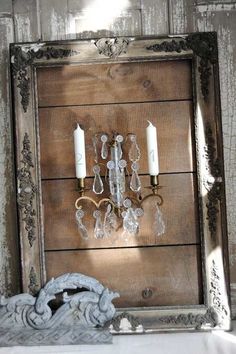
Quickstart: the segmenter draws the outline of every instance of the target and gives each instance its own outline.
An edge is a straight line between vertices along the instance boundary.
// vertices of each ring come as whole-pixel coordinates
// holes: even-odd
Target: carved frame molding
[[[216,33],[210,32],[175,36],[164,38],[102,38],[97,40],[15,44],[11,44],[11,56],[14,97],[14,110],[16,125],[16,140],[18,179],[19,233],[21,245],[22,273],[22,279],[23,289],[34,294],[45,284],[46,275],[43,252],[44,248],[43,237],[43,216],[41,196],[39,142],[36,80],[37,68],[41,66],[74,65],[79,65],[83,63],[113,63],[136,61],[175,60],[192,60],[194,103],[194,111],[199,209],[201,236],[204,305],[193,307],[169,308],[127,309],[124,314],[118,312],[118,317],[113,320],[113,331],[120,333],[127,332],[122,328],[122,324],[125,319],[131,323],[128,333],[137,331],[137,326],[142,326],[144,332],[179,329],[188,330],[230,329],[230,315],[228,295],[227,237],[225,205],[224,175],[218,68],[217,41]]]

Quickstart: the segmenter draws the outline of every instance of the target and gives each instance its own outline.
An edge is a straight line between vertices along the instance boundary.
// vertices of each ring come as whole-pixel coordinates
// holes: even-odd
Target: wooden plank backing
[[[164,61],[121,63],[68,66],[49,68],[42,68],[38,69],[38,85],[39,107],[73,105],[131,102],[165,100],[192,99],[191,76],[191,61],[187,60],[179,60],[177,61]]]
[[[196,246],[180,246],[178,247],[146,248],[135,248],[78,251],[46,252],[46,260],[47,278],[55,277],[67,272],[80,272],[87,275],[92,276],[111,289],[120,293],[120,298],[114,301],[116,307],[134,307],[166,305],[189,305],[201,303],[201,279],[199,267],[199,248]],[[152,293],[151,297],[145,298],[142,296],[143,292],[146,288],[151,289]]]
[[[41,163],[42,173],[42,178],[54,178],[75,177],[73,134],[77,121],[81,124],[85,131],[86,147],[87,171],[87,176],[93,176],[92,167],[94,164],[94,148],[92,142],[92,138],[94,134],[101,131],[105,131],[110,134],[115,131],[125,135],[129,132],[135,133],[141,149],[140,173],[148,173],[146,145],[146,132],[147,120],[151,120],[153,124],[157,126],[158,133],[158,142],[160,162],[160,173],[173,172],[183,172],[195,170],[195,163],[193,163],[192,140],[192,133],[193,127],[192,118],[192,103],[188,101],[183,101],[179,102],[164,102],[154,103],[84,106],[80,107],[42,108],[39,111]],[[128,141],[124,150],[128,151],[129,145]]]
[[[103,239],[94,239],[93,230],[94,230],[95,220],[91,215],[95,208],[90,202],[85,202],[81,203],[87,216],[82,219],[89,231],[89,240],[82,239],[77,229],[77,225],[75,219],[75,209],[74,204],[78,196],[76,189],[76,180],[65,180],[43,181],[42,187],[44,210],[45,247],[47,250],[68,249],[117,247],[155,245],[185,244],[198,243],[199,241],[197,214],[197,207],[194,192],[194,177],[190,174],[164,175],[160,176],[160,184],[164,186],[160,191],[165,203],[161,207],[166,225],[166,233],[160,237],[156,237],[153,231],[154,216],[156,208],[155,207],[157,199],[152,197],[144,202],[143,206],[145,214],[140,220],[140,231],[138,236],[125,236],[121,228],[110,237]],[[149,186],[149,175],[141,178],[143,186]],[[93,193],[86,192],[86,195],[93,197],[97,200],[102,196],[97,196]],[[92,188],[92,179],[86,181],[89,188]],[[149,190],[143,188],[145,195],[150,194]]]

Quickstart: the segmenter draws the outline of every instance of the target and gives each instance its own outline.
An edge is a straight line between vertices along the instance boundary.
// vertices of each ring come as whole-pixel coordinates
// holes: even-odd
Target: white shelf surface
[[[173,333],[125,335],[117,335],[113,337],[113,344],[109,345],[86,345],[64,346],[51,346],[29,347],[16,347],[0,348],[0,354],[46,354],[57,353],[70,354],[74,353],[97,354],[179,354],[236,354],[236,321],[233,321],[233,331],[229,332],[217,331],[206,333]]]

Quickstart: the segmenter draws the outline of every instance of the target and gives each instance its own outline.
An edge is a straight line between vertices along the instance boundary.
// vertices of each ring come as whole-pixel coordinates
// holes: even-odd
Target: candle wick
[[[147,121],[149,124],[149,126],[153,126],[153,125],[148,119]]]

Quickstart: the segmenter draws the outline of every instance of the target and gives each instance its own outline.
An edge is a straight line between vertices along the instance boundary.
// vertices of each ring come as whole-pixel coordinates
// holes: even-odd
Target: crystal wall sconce
[[[75,203],[76,210],[76,220],[80,234],[83,239],[89,239],[89,234],[87,228],[84,222],[84,218],[91,210],[84,210],[83,205],[84,201],[90,202],[96,207],[92,213],[94,220],[94,238],[99,239],[111,236],[113,232],[122,227],[125,234],[132,235],[138,235],[140,227],[140,219],[145,215],[145,201],[152,197],[157,198],[153,218],[153,227],[155,231],[155,235],[159,236],[165,233],[165,225],[160,207],[163,203],[163,199],[159,193],[160,186],[158,177],[159,171],[156,128],[150,123],[146,130],[147,134],[147,141],[148,163],[150,178],[150,186],[146,187],[150,189],[151,193],[142,198],[142,189],[141,180],[139,174],[139,162],[142,156],[138,143],[136,134],[130,133],[125,136],[117,133],[111,136],[103,132],[95,134],[93,138],[94,156],[95,164],[93,168],[94,175],[92,191],[97,195],[102,195],[104,192],[104,185],[107,184],[109,189],[109,197],[101,198],[98,203],[92,198],[86,195],[85,181],[86,173],[85,143],[84,132],[78,125],[74,133],[76,176],[78,178],[79,196]],[[101,171],[105,177],[103,182],[101,176]],[[127,159],[123,159],[126,153]]]

